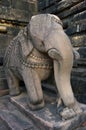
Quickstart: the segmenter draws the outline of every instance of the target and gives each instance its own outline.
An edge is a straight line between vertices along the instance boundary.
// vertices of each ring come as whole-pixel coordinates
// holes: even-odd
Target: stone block
[[[75,23],[71,21],[71,23],[69,27],[67,28],[65,32],[69,35],[72,35],[78,33],[85,32],[86,30],[86,24],[84,20],[80,21],[79,21]]]
[[[82,20],[86,19],[86,10],[84,10],[84,11],[77,14],[73,16],[73,22],[80,20]]]
[[[24,22],[28,22],[29,20],[29,13],[30,15],[29,11],[25,10],[15,9],[3,6],[0,5],[0,18],[3,19],[13,21]]]
[[[30,17],[37,14],[38,13],[38,9],[36,1],[34,2],[30,2],[29,5],[29,13]]]
[[[84,1],[81,2],[73,6],[68,9],[68,8],[64,10],[59,13],[57,11],[57,14],[61,19],[66,18],[72,15],[74,16],[74,14],[79,13],[81,11],[85,10],[86,8],[86,2]]]
[[[38,7],[39,11],[48,7],[54,4],[55,4],[61,0],[54,0],[56,1],[52,0],[38,0]]]
[[[79,3],[84,0],[76,0],[72,1],[70,0],[66,0],[62,1],[62,0],[58,3],[57,10],[57,12],[61,12],[63,10],[67,8],[69,8],[77,4],[78,3]]]
[[[22,1],[16,1],[15,3],[15,0],[12,0],[11,5],[12,8],[14,9],[18,9],[22,10],[29,11],[29,3],[25,1],[21,0]]]
[[[0,5],[8,7],[11,6],[11,0],[0,0]]]
[[[10,9],[10,16],[6,18],[10,20],[15,20],[21,22],[28,22],[29,20],[29,12],[27,11],[16,9],[12,9],[14,8]]]
[[[78,51],[80,55],[80,58],[82,58],[86,59],[86,47],[80,47],[79,46]]]
[[[82,2],[84,0],[76,0],[72,1],[70,0],[66,0],[62,1],[62,0],[61,1],[56,3],[52,6],[49,6],[51,7],[44,9],[46,10],[44,10],[40,12],[44,12],[48,13],[46,12],[51,13],[55,13],[55,14],[60,12],[75,5],[78,3]]]
[[[83,78],[85,78],[86,76],[86,68],[82,68],[78,67],[79,68],[73,68],[72,71],[72,76],[77,76]]]

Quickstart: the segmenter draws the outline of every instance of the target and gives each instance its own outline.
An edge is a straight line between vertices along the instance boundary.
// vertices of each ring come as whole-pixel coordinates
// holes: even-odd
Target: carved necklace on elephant
[[[27,67],[32,68],[46,69],[52,69],[53,67],[53,65],[50,59],[45,57],[39,57],[35,55],[34,55],[31,53],[28,59],[28,63],[27,60],[25,57],[20,57],[20,55],[18,55],[21,63]],[[34,52],[34,49],[33,50]],[[34,60],[36,61],[33,61]],[[39,61],[39,62],[38,63],[38,61]]]

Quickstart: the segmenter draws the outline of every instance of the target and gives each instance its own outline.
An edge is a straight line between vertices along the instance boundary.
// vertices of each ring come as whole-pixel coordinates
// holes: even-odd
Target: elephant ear
[[[18,40],[20,44],[19,49],[20,49],[23,56],[23,57],[27,57],[32,51],[33,50],[33,46],[28,32],[28,28],[26,26],[24,29],[19,32],[18,36]]]

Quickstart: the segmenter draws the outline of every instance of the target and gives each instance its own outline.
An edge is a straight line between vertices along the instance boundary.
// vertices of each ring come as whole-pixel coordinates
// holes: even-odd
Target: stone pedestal
[[[70,119],[71,120],[62,120],[60,116],[57,113],[56,107],[56,103],[53,96],[53,98],[52,98],[53,100],[49,100],[45,101],[46,103],[45,102],[45,107],[43,109],[35,111],[31,111],[28,106],[26,102],[27,95],[26,93],[22,93],[21,95],[14,97],[11,98],[11,100],[13,103],[14,104],[18,107],[21,112],[26,114],[26,116],[28,116],[35,124],[40,130],[76,130],[82,123],[86,121],[86,106],[81,104],[82,107],[84,111],[82,114]],[[47,98],[46,99],[50,98],[49,97]],[[50,97],[51,98],[51,95]]]

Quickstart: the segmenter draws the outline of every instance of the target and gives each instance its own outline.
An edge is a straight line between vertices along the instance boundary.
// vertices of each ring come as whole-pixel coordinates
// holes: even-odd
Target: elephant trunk
[[[64,103],[67,107],[72,107],[74,105],[75,101],[73,93],[70,82],[70,78],[73,62],[73,54],[71,46],[68,45],[68,53],[67,50],[66,51],[64,46],[63,48],[58,50],[53,48],[48,51],[49,56],[53,59],[54,59],[54,72],[56,84],[58,91]]]
[[[67,71],[69,70],[64,67],[68,67],[61,64],[63,63],[59,63],[56,61],[54,61],[54,72],[56,84],[58,88],[59,94],[60,94],[63,101],[66,106],[71,107],[75,102],[74,96],[72,90],[70,82],[70,71]]]

